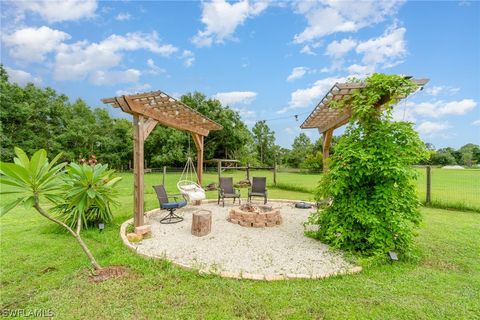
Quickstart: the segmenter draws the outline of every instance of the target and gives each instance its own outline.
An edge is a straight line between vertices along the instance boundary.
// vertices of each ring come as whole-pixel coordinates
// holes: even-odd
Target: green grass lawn
[[[232,318],[255,319],[433,319],[477,319],[480,314],[480,217],[479,213],[422,208],[424,221],[416,239],[415,251],[419,260],[376,266],[364,266],[364,271],[359,274],[319,280],[304,280],[265,282],[225,279],[182,270],[165,261],[144,259],[127,250],[122,244],[118,234],[120,224],[132,216],[132,176],[124,173],[125,178],[121,185],[121,206],[115,209],[115,221],[102,233],[94,229],[84,232],[85,241],[89,244],[100,263],[105,266],[118,265],[128,266],[131,270],[130,276],[120,279],[112,279],[97,284],[89,282],[86,275],[87,261],[76,242],[68,235],[30,209],[18,208],[0,219],[1,234],[0,243],[0,303],[3,309],[49,309],[54,311],[58,319],[228,319]],[[150,209],[158,206],[150,185],[161,183],[161,175],[146,175],[146,208]],[[310,194],[270,189],[271,198],[309,199]],[[175,191],[175,176],[169,176],[166,181],[169,191]],[[204,182],[216,181],[215,175],[207,174]],[[305,181],[316,176],[291,177]],[[211,199],[216,193],[208,193]]]

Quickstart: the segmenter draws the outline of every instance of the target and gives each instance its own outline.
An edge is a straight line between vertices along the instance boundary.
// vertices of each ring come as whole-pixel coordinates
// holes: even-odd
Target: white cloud
[[[350,65],[347,69],[350,74],[353,74],[366,75],[374,72],[374,66],[370,66],[354,64],[352,65]]]
[[[416,117],[414,111],[410,108],[409,108],[404,104],[400,104],[394,107],[392,116],[394,121],[416,122]]]
[[[459,92],[460,88],[448,86],[430,86],[432,87],[427,87],[425,91],[427,95],[436,96],[442,93],[445,93],[449,95],[453,95]]]
[[[120,13],[114,18],[118,21],[127,21],[131,19],[131,15],[128,13]]]
[[[103,71],[99,70],[94,72],[90,75],[89,80],[92,84],[97,85],[112,85],[122,83],[134,83],[138,82],[141,72],[135,69],[130,69],[122,71]]]
[[[218,93],[213,96],[213,98],[219,100],[223,105],[227,105],[246,104],[250,103],[256,98],[257,94],[256,92],[248,91],[234,91],[230,92],[224,92]]]
[[[347,53],[356,47],[357,43],[357,41],[350,38],[349,38],[338,41],[334,41],[329,44],[326,49],[326,53],[325,54],[337,59],[342,57]]]
[[[255,118],[256,116],[256,112],[246,108],[247,107],[243,107],[241,108],[231,108],[235,111],[238,112],[241,117],[244,118]]]
[[[395,24],[384,31],[383,35],[363,41],[359,41],[350,38],[346,38],[339,41],[334,41],[329,44],[326,49],[325,55],[332,57],[333,61],[330,67],[326,67],[321,70],[323,72],[331,72],[345,69],[351,74],[355,74],[362,77],[372,73],[378,68],[387,69],[404,62],[403,58],[407,55],[405,36],[406,29],[402,27],[398,28]],[[353,49],[357,55],[361,56],[361,62],[354,63],[344,69],[344,56]]]
[[[473,120],[472,125],[476,126],[480,126],[480,119],[474,121]]]
[[[40,15],[45,20],[51,23],[66,21],[72,21],[86,18],[93,17],[98,6],[97,0],[60,0],[62,1],[54,0],[38,0],[36,1],[17,1],[16,5],[20,10],[33,12]]]
[[[137,84],[128,88],[121,90],[117,90],[116,92],[116,96],[127,95],[132,95],[138,93],[142,93],[150,90],[151,89],[151,85],[147,83],[143,84]]]
[[[311,41],[336,32],[356,32],[362,28],[382,22],[386,18],[395,14],[399,8],[405,1],[403,0],[379,1],[334,1],[324,0],[319,2],[309,1],[303,1],[296,3],[296,12],[305,16],[307,20],[308,26],[300,33],[295,35],[294,40],[297,43],[303,43]]]
[[[299,108],[312,107],[313,104],[318,102],[331,88],[336,82],[343,82],[348,79],[344,77],[340,78],[329,77],[316,81],[311,87],[303,89],[299,89],[291,93],[291,98],[289,102],[289,106],[277,111],[278,114],[284,113],[290,110]]]
[[[300,52],[305,54],[312,55],[316,55],[316,53],[312,50],[315,49],[316,49],[323,45],[323,41],[318,41],[318,42],[307,44],[303,46]]]
[[[423,102],[419,103],[411,102],[407,102],[406,106],[410,108],[416,114],[421,116],[428,117],[436,118],[449,115],[461,115],[465,114],[473,109],[477,106],[477,102],[471,99],[462,99],[464,100],[446,102],[441,100],[432,102]]]
[[[12,58],[30,62],[42,62],[48,53],[56,50],[61,43],[66,40],[71,38],[69,34],[61,31],[52,29],[43,25],[42,27],[36,28],[30,27],[17,30],[11,34],[3,35],[2,39],[6,46],[9,47],[9,54]]]
[[[387,29],[383,35],[377,38],[373,38],[359,44],[356,48],[356,52],[363,55],[362,61],[364,65],[372,68],[378,65],[382,65],[384,68],[388,67],[392,67],[397,64],[403,62],[401,59],[405,57],[407,53],[406,48],[406,43],[404,38],[406,29],[402,27],[398,28],[394,26]]]
[[[308,71],[309,69],[305,67],[295,67],[292,71],[290,75],[287,77],[287,81],[294,81],[294,80],[302,78]]]
[[[189,50],[183,50],[183,52],[181,56],[184,60],[184,64],[187,68],[193,65],[193,64],[195,60],[195,56],[193,52]]]
[[[438,122],[424,121],[417,126],[417,130],[421,135],[426,136],[430,136],[437,135],[452,127],[447,123],[449,122]]]
[[[268,1],[249,2],[248,0],[244,0],[234,3],[230,3],[224,0],[217,0],[210,2],[204,2],[202,12],[202,23],[206,25],[203,31],[199,30],[192,40],[192,41],[197,47],[210,46],[214,43],[222,43],[227,39],[231,39],[237,27],[243,24],[247,18],[251,18],[259,14],[268,7]]]
[[[69,80],[81,78],[95,71],[108,69],[118,65],[123,59],[122,52],[127,51],[133,51],[143,49],[165,56],[175,53],[179,49],[169,44],[160,44],[156,33],[147,34],[141,33],[128,33],[124,36],[116,35],[112,35],[100,42],[96,43],[90,43],[86,41],[81,41],[70,45],[64,44],[58,47],[55,59],[54,76],[55,80]]]
[[[156,75],[164,73],[166,73],[166,70],[157,66],[153,60],[154,59],[148,59],[147,62],[148,67],[149,65],[149,70],[147,71],[149,74]]]
[[[32,74],[22,70],[14,69],[8,67],[4,67],[9,77],[9,81],[13,83],[15,83],[21,86],[25,86],[28,83],[33,83],[38,86],[42,83],[42,79],[40,77],[36,77],[32,75]]]

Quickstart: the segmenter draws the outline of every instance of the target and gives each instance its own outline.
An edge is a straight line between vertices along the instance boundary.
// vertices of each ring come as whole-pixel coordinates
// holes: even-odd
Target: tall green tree
[[[26,85],[24,88],[8,81],[8,76],[2,65],[0,68],[0,111],[1,133],[2,139],[0,139],[1,151],[1,159],[4,161],[12,161],[14,156],[13,152],[14,146],[19,146],[31,153],[41,147],[45,149],[49,152],[58,153],[63,147],[57,140],[58,135],[65,130],[66,126],[64,115],[67,111],[68,107],[68,98],[63,95],[57,95],[52,88],[40,89],[31,84]]]
[[[476,154],[477,156],[480,152],[479,151],[480,147],[479,146],[475,144],[470,143],[461,147],[458,151],[461,155],[461,158],[460,163],[463,165],[470,167],[477,163]]]
[[[9,82],[7,73],[4,68],[0,65],[0,119],[1,123],[0,130],[1,138],[0,143],[1,151],[0,156],[3,161],[11,161],[14,156],[12,151],[15,146],[21,147],[28,153],[32,153],[40,147],[51,153],[63,152],[62,159],[69,161],[76,161],[80,158],[95,154],[100,161],[107,163],[118,168],[127,166],[131,158],[132,151],[132,126],[130,122],[124,119],[112,119],[104,108],[91,109],[83,100],[79,99],[72,104],[65,95],[57,94],[52,88],[39,88],[32,84],[28,84],[24,87]]]
[[[293,142],[291,151],[288,158],[288,164],[292,167],[299,168],[302,162],[304,162],[308,155],[313,154],[313,145],[310,139],[306,134],[302,132],[295,138]]]
[[[198,92],[184,94],[180,99],[183,103],[223,126],[223,130],[214,131],[210,132],[209,136],[205,139],[205,159],[218,158],[232,159],[236,157],[238,158],[247,152],[246,146],[252,142],[252,137],[250,132],[245,124],[242,120],[238,112],[227,106],[223,106],[219,100],[213,99],[208,99],[202,94]]]
[[[253,139],[256,149],[257,156],[259,161],[263,164],[273,165],[274,161],[275,132],[269,128],[265,121],[257,121],[252,129]]]
[[[439,165],[443,166],[448,165],[454,165],[458,163],[452,153],[452,149],[450,148],[444,148],[438,150],[430,157],[430,161],[432,165]]]

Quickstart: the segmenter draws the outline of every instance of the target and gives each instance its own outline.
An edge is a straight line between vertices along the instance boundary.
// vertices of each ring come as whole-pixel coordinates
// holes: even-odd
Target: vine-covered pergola
[[[101,101],[114,107],[119,108],[124,112],[133,115],[134,161],[134,220],[136,228],[144,224],[144,141],[158,124],[184,131],[191,133],[197,152],[197,177],[199,185],[202,183],[203,167],[204,138],[208,135],[210,131],[222,129],[222,126],[181,102],[165,93],[161,91],[149,92],[102,99]]]
[[[314,128],[319,130],[319,133],[323,135],[323,168],[324,172],[328,169],[327,162],[330,147],[334,130],[348,123],[351,116],[350,109],[348,105],[341,109],[333,108],[330,106],[330,102],[333,101],[347,100],[356,90],[362,90],[367,85],[361,81],[357,83],[335,83],[302,124],[300,127],[303,129],[310,129]],[[430,80],[428,79],[411,79],[417,86],[422,87]],[[380,108],[388,101],[390,97],[384,95],[375,107]]]

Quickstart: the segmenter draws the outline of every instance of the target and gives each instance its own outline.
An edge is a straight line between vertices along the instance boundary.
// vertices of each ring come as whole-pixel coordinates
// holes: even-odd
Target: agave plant
[[[114,170],[108,170],[108,165],[97,164],[93,165],[71,163],[67,168],[67,175],[65,187],[65,197],[62,201],[58,203],[55,209],[60,215],[63,221],[73,228],[77,227],[77,223],[81,223],[86,228],[89,224],[101,222],[103,223],[110,222],[113,218],[111,208],[111,204],[117,203],[114,199],[117,193],[114,187],[121,179],[120,177],[113,177]]]
[[[93,267],[97,270],[102,269],[82,239],[80,233],[85,212],[91,202],[83,199],[95,197],[97,193],[90,188],[73,188],[77,184],[72,182],[72,177],[65,179],[65,163],[56,164],[61,155],[57,155],[52,161],[48,161],[46,150],[39,150],[29,159],[25,152],[19,148],[15,148],[15,154],[14,163],[8,163],[0,162],[0,185],[2,186],[0,194],[16,194],[17,198],[0,209],[0,215],[3,215],[18,205],[23,204],[27,207],[33,207],[44,217],[66,229],[77,241],[89,259]],[[62,221],[51,215],[41,206],[41,201],[48,200],[57,205],[61,200],[69,196],[72,196],[72,212],[77,222],[75,226],[75,230]],[[85,170],[87,176],[91,182],[94,178],[93,171]],[[70,165],[70,170],[75,170],[75,166]],[[111,180],[109,184],[116,184],[115,180]],[[68,185],[73,186],[70,191]]]

